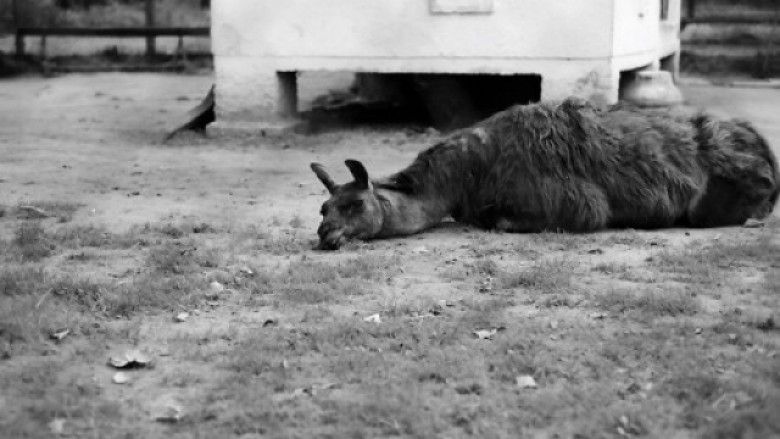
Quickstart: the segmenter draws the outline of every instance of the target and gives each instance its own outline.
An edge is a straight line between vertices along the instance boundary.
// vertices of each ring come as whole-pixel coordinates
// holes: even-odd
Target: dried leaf
[[[113,384],[125,384],[130,383],[131,379],[129,375],[123,372],[118,372],[113,375],[112,380]]]
[[[519,388],[524,389],[534,389],[538,387],[533,377],[529,375],[522,375],[517,377],[516,378],[516,384]]]
[[[125,356],[113,356],[109,358],[109,364],[114,367],[117,368],[124,368],[129,366],[130,362]]]
[[[269,319],[265,320],[262,326],[263,327],[275,326],[277,325],[277,321],[274,319]]]
[[[131,350],[128,357],[129,358],[136,363],[143,366],[148,365],[151,361],[151,357],[146,353],[139,350]]]
[[[290,397],[293,398],[307,395],[308,394],[307,389],[303,388],[296,388],[290,395]]]
[[[596,312],[589,314],[589,317],[593,319],[604,319],[607,315],[604,313],[599,312]]]
[[[66,420],[62,418],[53,418],[48,424],[50,431],[55,435],[62,435],[64,430],[65,422]]]
[[[479,339],[491,339],[498,331],[498,329],[493,328],[495,329],[483,330],[478,330],[473,332],[474,335]]]
[[[413,249],[412,252],[416,254],[425,254],[430,253],[430,251],[427,247],[423,246],[420,246]]]
[[[214,292],[219,293],[224,291],[224,286],[220,283],[216,281],[214,281],[210,283],[210,288],[212,292]]]
[[[182,416],[182,410],[181,406],[175,403],[171,402],[166,405],[160,409],[159,413],[155,414],[155,421],[160,422],[175,423],[181,420]]]
[[[50,337],[55,340],[60,341],[62,340],[70,334],[70,330],[67,328],[62,328],[64,329],[59,329],[55,331],[50,334]]]
[[[364,318],[363,321],[371,323],[381,323],[381,319],[379,314],[374,314]]]
[[[318,383],[313,385],[308,389],[307,389],[309,394],[313,396],[320,391],[328,390],[340,387],[340,383]]]
[[[174,321],[178,323],[184,322],[189,318],[190,314],[187,312],[182,312],[174,316]]]
[[[558,328],[558,324],[557,320],[552,320],[551,319],[550,324],[551,329],[555,329],[554,330]]]
[[[604,251],[602,249],[598,248],[593,248],[595,249],[588,250],[587,253],[590,254],[595,254],[599,255],[604,253]]]
[[[130,350],[120,355],[114,355],[109,358],[109,364],[116,368],[121,368],[144,367],[151,363],[151,357],[147,354],[138,350]]]

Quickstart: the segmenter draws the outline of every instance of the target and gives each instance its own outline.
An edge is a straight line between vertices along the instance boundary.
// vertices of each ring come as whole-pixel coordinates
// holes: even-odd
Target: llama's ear
[[[314,162],[310,165],[312,170],[327,189],[331,193],[333,193],[337,186],[333,179],[331,178],[326,169],[322,164]]]
[[[350,159],[345,161],[345,163],[360,188],[365,189],[370,189],[371,184],[369,179],[368,174],[363,164],[359,161]]]

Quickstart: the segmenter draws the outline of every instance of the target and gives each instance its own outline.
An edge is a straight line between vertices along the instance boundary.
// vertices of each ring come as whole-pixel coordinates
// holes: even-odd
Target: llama
[[[668,110],[648,110],[621,104],[600,110],[584,101],[571,98],[557,104],[545,103],[512,107],[455,134],[420,153],[408,167],[386,178],[372,180],[363,164],[353,159],[345,162],[355,181],[337,185],[322,165],[314,162],[310,167],[331,194],[320,210],[323,218],[318,230],[321,249],[337,249],[348,239],[368,240],[410,235],[431,228],[447,217],[482,228],[519,233],[549,231],[587,232],[607,228],[715,227],[741,224],[750,218],[763,218],[772,211],[780,192],[780,173],[776,159],[764,138],[747,122],[740,120],[720,120],[705,114],[673,114]]]

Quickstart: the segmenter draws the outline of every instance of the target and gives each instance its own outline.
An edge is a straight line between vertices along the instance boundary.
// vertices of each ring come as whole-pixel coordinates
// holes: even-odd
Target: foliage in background
[[[54,26],[99,27],[143,26],[145,22],[144,0],[18,0],[19,17],[18,21],[21,26]],[[210,22],[209,1],[199,0],[156,0],[156,26],[208,26]],[[0,0],[0,34],[14,32],[13,0]]]

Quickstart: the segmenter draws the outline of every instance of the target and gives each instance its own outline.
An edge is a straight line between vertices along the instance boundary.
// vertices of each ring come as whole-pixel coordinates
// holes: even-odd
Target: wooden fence
[[[718,26],[732,26],[736,25],[747,26],[770,26],[770,35],[764,38],[743,38],[742,44],[757,48],[755,64],[753,71],[754,76],[763,78],[771,76],[780,75],[780,53],[777,49],[775,41],[780,35],[780,1],[773,11],[760,15],[743,15],[723,13],[701,15],[698,6],[706,6],[707,0],[685,0],[684,5],[684,13],[680,23],[683,30],[688,26],[696,24]],[[717,38],[710,40],[683,41],[683,45],[719,45],[718,39]]]
[[[182,51],[184,37],[210,37],[210,31],[208,27],[173,27],[163,28],[153,27],[133,28],[129,27],[113,28],[55,28],[33,27],[17,28],[15,42],[16,55],[21,57],[26,54],[25,40],[26,36],[40,36],[40,56],[45,59],[46,51],[46,39],[50,36],[91,37],[143,38],[147,39],[146,56],[154,56],[156,52],[154,41],[156,37],[178,37],[178,52]]]

